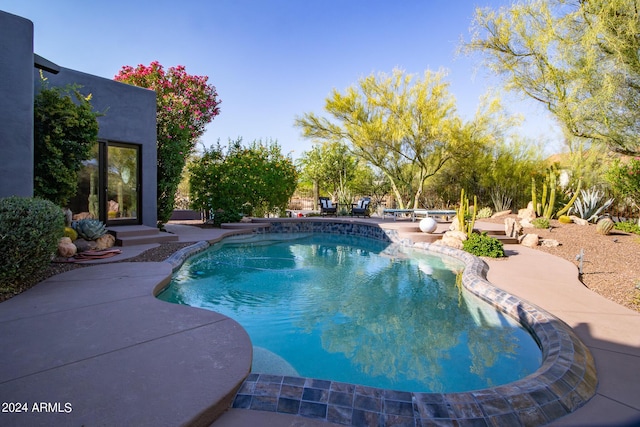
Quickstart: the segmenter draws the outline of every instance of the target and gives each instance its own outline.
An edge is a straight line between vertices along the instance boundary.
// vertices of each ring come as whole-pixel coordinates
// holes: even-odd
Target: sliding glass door
[[[139,161],[139,147],[130,145],[118,144],[107,144],[107,177],[106,197],[107,219],[108,223],[114,224],[133,223],[137,225],[139,216]]]
[[[69,207],[76,218],[94,218],[99,219],[109,225],[140,224],[140,196],[140,149],[138,145],[100,141],[94,149],[92,158],[84,162],[83,167],[79,173],[78,192],[70,202]]]

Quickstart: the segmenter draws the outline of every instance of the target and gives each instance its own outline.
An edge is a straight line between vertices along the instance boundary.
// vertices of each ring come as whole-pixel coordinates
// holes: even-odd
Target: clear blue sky
[[[112,79],[123,65],[148,64],[156,59],[165,66],[185,65],[188,73],[208,76],[222,100],[220,115],[213,120],[202,139],[205,145],[241,136],[246,143],[260,138],[277,140],[285,152],[297,157],[312,146],[293,125],[295,117],[308,112],[323,113],[324,101],[334,88],[342,91],[368,74],[382,72],[389,73],[396,67],[421,76],[426,69],[445,69],[461,115],[469,119],[475,111],[480,97],[489,86],[498,82],[479,66],[478,60],[456,54],[461,38],[470,39],[469,30],[476,5],[496,7],[509,4],[510,0],[184,0],[121,0],[99,1],[73,0],[0,0],[0,9],[29,19],[34,23],[34,52],[62,66]],[[560,136],[546,112],[531,101],[512,100],[508,104],[510,112],[526,114],[527,120],[522,131],[527,137],[544,141],[556,151]]]

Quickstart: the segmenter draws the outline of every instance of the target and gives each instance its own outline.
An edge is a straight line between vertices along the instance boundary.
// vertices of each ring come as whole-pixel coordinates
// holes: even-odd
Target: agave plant
[[[86,240],[95,240],[103,236],[107,231],[105,226],[103,222],[99,220],[95,219],[85,219],[75,221],[72,225],[73,229],[78,233],[78,236]]]
[[[572,208],[573,213],[575,213],[581,218],[591,222],[596,222],[602,212],[606,209],[613,203],[614,199],[612,197],[604,202],[602,202],[605,193],[595,188],[593,188],[586,190],[581,190],[581,195],[575,202],[574,206]]]

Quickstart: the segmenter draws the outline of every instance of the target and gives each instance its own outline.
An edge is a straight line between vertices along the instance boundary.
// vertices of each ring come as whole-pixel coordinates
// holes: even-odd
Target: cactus
[[[558,221],[561,223],[565,224],[569,224],[573,222],[573,221],[569,216],[565,215],[561,215],[558,217]]]
[[[579,178],[578,184],[573,196],[565,206],[564,208],[557,212],[556,217],[562,216],[563,215],[568,212],[570,208],[571,208],[578,197],[581,188],[582,182],[581,178],[580,180]]]
[[[457,211],[457,216],[459,223],[459,229],[464,232],[470,237],[473,231],[474,226],[477,213],[477,196],[474,196],[473,212],[470,215],[469,204],[469,200],[465,196],[464,188],[461,191],[460,203],[460,207]]]
[[[103,236],[107,231],[104,224],[100,221],[95,219],[87,219],[89,218],[77,221],[72,224],[74,229],[78,234],[78,236],[86,240],[95,240]]]
[[[543,189],[540,201],[537,200],[536,193],[535,179],[532,176],[532,204],[537,216],[550,219],[552,215],[555,203],[556,189],[556,177],[554,172],[551,169],[545,178],[545,182],[543,184]],[[547,202],[547,196],[549,196],[549,200]]]
[[[554,213],[556,198],[557,177],[554,171],[550,170],[546,176],[540,201],[537,200],[536,186],[534,177],[532,180],[532,200],[533,208],[537,215],[544,218],[549,219],[555,216],[556,218],[567,213],[577,198],[581,187],[582,182],[580,178],[577,188],[573,196],[565,206],[556,213]]]
[[[542,217],[538,218],[537,218],[532,221],[531,222],[534,227],[540,229],[546,229],[550,227],[549,219]]]
[[[599,233],[604,235],[608,235],[612,229],[613,229],[615,224],[614,223],[611,219],[607,218],[604,218],[599,221],[598,222],[596,226],[596,231]]]
[[[71,239],[71,241],[75,241],[78,237],[78,233],[71,227],[65,227],[64,230],[64,237],[67,237]]]

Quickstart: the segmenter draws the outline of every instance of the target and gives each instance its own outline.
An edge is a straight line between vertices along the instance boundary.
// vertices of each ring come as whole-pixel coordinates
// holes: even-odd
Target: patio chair
[[[338,203],[334,203],[327,197],[319,197],[319,204],[322,217],[323,216],[329,215],[333,215],[337,216]]]
[[[370,216],[369,209],[371,199],[368,197],[363,197],[356,203],[351,205],[351,216],[359,216],[368,217]]]

